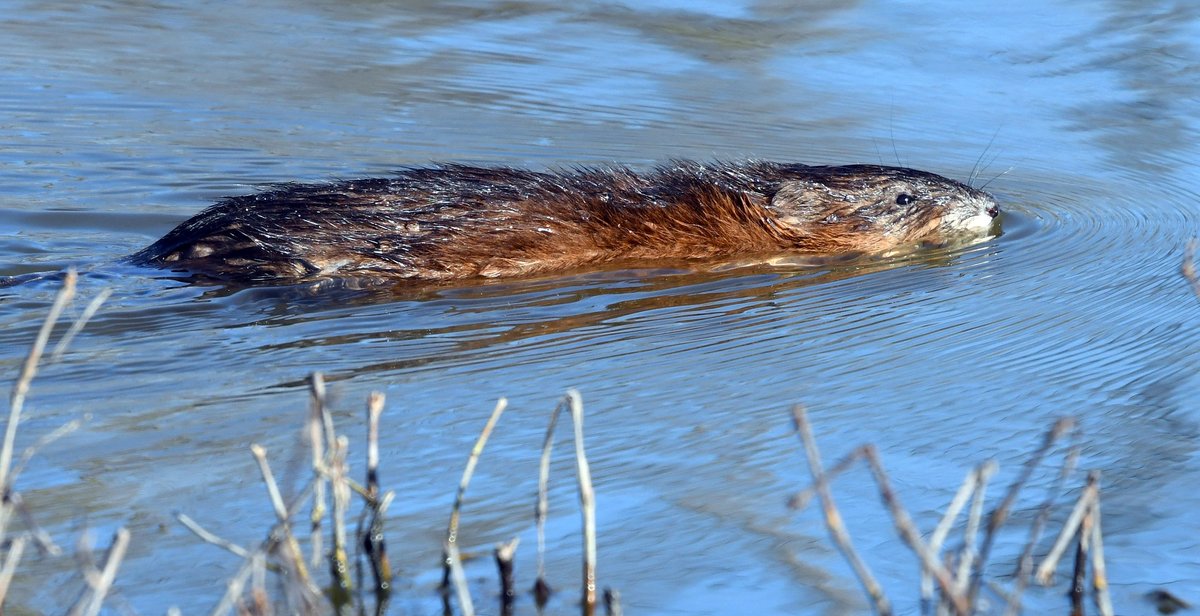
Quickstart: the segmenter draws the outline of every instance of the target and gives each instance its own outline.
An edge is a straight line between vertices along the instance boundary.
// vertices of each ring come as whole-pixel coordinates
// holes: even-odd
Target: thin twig
[[[883,616],[893,613],[890,604],[881,587],[854,548],[848,532],[845,527],[829,486],[827,478],[823,471],[819,452],[804,407],[797,405],[792,408],[795,428],[801,438],[807,457],[814,486],[820,499],[827,528],[833,540],[849,563],[869,596],[872,600],[877,613]]]
[[[1008,491],[1000,504],[992,510],[988,518],[988,524],[975,566],[969,594],[969,603],[974,604],[977,598],[986,565],[995,536],[1007,519],[1008,514],[1015,502],[1018,494],[1049,451],[1061,436],[1074,427],[1073,418],[1060,418],[1047,432],[1041,445],[1026,462],[1021,472],[1009,487]]]
[[[874,446],[868,444],[865,456],[880,491],[881,498],[892,516],[895,527],[900,535],[919,558],[924,569],[930,573],[958,614],[967,614],[970,610],[970,604],[964,594],[956,590],[951,574],[924,542],[906,510],[902,505],[890,484],[890,480],[883,468]]]
[[[591,614],[596,604],[596,561],[597,557],[595,517],[595,501],[589,465],[584,449],[583,410],[582,400],[578,391],[573,389],[566,392],[574,428],[575,449],[581,513],[583,520],[584,558],[583,567],[583,594],[582,598],[584,615]]]
[[[0,569],[0,611],[2,611],[5,598],[16,568],[22,557],[27,540],[25,536],[21,535],[14,538],[9,544],[7,553],[4,559],[3,565]]]
[[[1006,611],[1006,616],[1017,616],[1021,611],[1021,598],[1028,585],[1033,567],[1033,552],[1050,517],[1050,513],[1062,490],[1066,480],[1073,471],[1079,456],[1080,451],[1078,446],[1073,446],[1065,457],[1056,481],[1048,492],[1030,529],[1029,536],[1018,562],[1018,568],[1013,591],[1009,595],[1009,600]]]
[[[97,584],[94,588],[85,608],[81,613],[85,616],[97,616],[101,609],[105,598],[115,580],[117,571],[124,557],[130,538],[130,534],[128,530],[122,527],[117,530],[107,555],[104,566]]]
[[[959,554],[959,563],[955,578],[955,593],[963,593],[968,590],[971,577],[970,573],[977,557],[976,544],[979,528],[982,520],[985,497],[985,486],[996,469],[996,465],[994,463],[987,474],[981,477],[981,482],[974,495],[963,536],[963,544]],[[970,604],[975,605],[974,600]]]
[[[474,445],[470,454],[459,485],[448,526],[446,544],[452,545],[456,543],[457,539],[461,507],[464,501],[466,491],[480,456],[497,422],[507,405],[506,398],[500,398]],[[448,587],[451,574],[451,565],[448,553],[444,553],[444,572],[442,585],[443,589]]]
[[[0,448],[0,490],[7,491],[10,486],[9,476],[15,445],[15,439],[24,403],[52,330],[66,305],[74,295],[77,278],[74,269],[70,269],[65,276],[62,287],[57,293],[53,303],[44,320],[23,364],[10,396],[10,411],[2,448]]]
[[[850,469],[854,463],[862,459],[866,447],[859,446],[855,448],[838,462],[823,473],[827,483],[832,483],[836,478]],[[818,493],[815,484],[798,492],[788,500],[788,507],[797,511],[804,509]]]
[[[207,530],[194,520],[185,514],[181,513],[176,513],[176,519],[190,531],[202,540],[213,545],[220,547],[244,559],[250,558],[251,554],[248,550]]]
[[[86,325],[112,293],[112,288],[104,288],[91,300],[80,315],[73,323],[56,345],[51,354],[50,361],[59,361],[71,342],[74,338]]]
[[[994,461],[989,460],[968,472],[955,495],[952,499],[935,530],[930,536],[929,543],[930,550],[935,554],[941,554],[943,544],[957,518],[974,492],[981,491],[987,480],[995,470],[996,466]],[[932,606],[933,581],[926,569],[922,567],[920,587],[922,606],[922,612],[927,614]]]

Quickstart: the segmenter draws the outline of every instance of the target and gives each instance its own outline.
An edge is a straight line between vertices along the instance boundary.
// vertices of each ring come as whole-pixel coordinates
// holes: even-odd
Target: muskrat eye
[[[895,201],[899,205],[907,205],[915,201],[916,197],[913,196],[906,193],[902,193],[897,196]]]

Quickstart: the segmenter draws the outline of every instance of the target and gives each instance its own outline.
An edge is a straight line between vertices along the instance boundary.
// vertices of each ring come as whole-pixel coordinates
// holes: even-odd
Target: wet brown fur
[[[656,259],[713,259],[741,254],[873,252],[932,234],[940,218],[937,194],[907,208],[896,204],[886,192],[898,181],[913,191],[949,183],[951,188],[979,192],[947,179],[916,170],[874,166],[817,167],[763,162],[704,164],[677,162],[643,174],[625,168],[583,169],[560,173],[452,165],[404,170],[393,177],[322,184],[282,185],[263,193],[226,199],[184,223],[131,258],[138,263],[246,282],[297,279],[329,275],[429,279],[512,276],[562,270],[610,261]]]

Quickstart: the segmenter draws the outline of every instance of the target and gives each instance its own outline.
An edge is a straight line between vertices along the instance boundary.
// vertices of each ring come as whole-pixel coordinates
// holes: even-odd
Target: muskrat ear
[[[777,212],[781,218],[789,218],[793,217],[802,220],[811,220],[828,211],[831,198],[828,188],[819,183],[806,181],[786,181],[781,183],[776,193],[772,196],[770,207]]]

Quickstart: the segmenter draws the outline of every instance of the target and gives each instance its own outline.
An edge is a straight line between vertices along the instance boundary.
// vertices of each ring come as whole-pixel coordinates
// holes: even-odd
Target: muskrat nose
[[[986,212],[988,216],[994,218],[998,216],[1000,212],[998,205],[993,205],[986,208]]]

